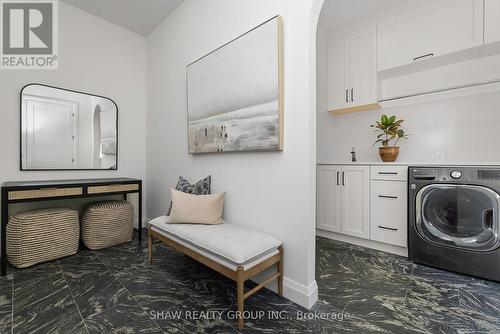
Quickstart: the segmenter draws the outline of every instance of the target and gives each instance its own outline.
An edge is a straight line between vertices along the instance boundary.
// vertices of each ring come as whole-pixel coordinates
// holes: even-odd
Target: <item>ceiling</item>
[[[333,31],[361,19],[376,13],[386,8],[397,5],[408,0],[325,0],[323,8],[320,17],[319,24],[327,31]]]
[[[64,2],[95,15],[120,26],[137,33],[146,36],[151,32],[169,15],[181,4],[183,0],[61,0]]]

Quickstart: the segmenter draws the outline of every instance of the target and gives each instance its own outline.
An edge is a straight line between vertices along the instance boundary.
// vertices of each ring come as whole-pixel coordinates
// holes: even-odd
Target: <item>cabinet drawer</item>
[[[55,197],[76,196],[83,195],[83,188],[79,187],[72,188],[46,188],[31,190],[10,191],[8,194],[8,200],[22,200],[29,199],[48,198]]]
[[[110,193],[115,192],[137,191],[139,190],[139,185],[137,184],[113,184],[115,185],[99,186],[92,186],[88,187],[87,193],[90,194]]]
[[[407,247],[407,186],[405,182],[391,181],[371,181],[371,239],[377,241],[403,247]]]
[[[407,181],[407,170],[408,170],[407,166],[394,166],[371,166],[371,179],[374,180],[402,181]]]

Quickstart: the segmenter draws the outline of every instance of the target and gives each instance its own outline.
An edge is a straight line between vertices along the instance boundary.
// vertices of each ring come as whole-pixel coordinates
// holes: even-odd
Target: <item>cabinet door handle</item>
[[[339,176],[340,172],[338,170],[336,176],[337,186],[339,186],[340,185],[339,180]]]
[[[346,103],[350,102],[349,101],[349,92],[347,88],[346,90]]]
[[[396,175],[399,173],[397,172],[378,172],[379,175]]]
[[[396,196],[395,196],[379,195],[377,196],[380,198],[395,199],[399,198]]]
[[[345,186],[345,172],[342,172],[342,185]]]
[[[425,55],[419,56],[414,58],[413,61],[415,61],[425,58],[434,56],[434,53],[430,53]]]
[[[381,229],[389,230],[393,231],[397,231],[399,229],[395,228],[392,228],[378,225],[380,226],[377,226]]]
[[[351,102],[354,102],[354,90],[355,89],[351,88]]]

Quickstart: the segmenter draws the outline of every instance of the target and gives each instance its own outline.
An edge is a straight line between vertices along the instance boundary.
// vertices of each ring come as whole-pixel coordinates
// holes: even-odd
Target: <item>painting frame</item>
[[[284,151],[284,63],[283,58],[284,54],[283,41],[283,18],[279,15],[277,15],[249,30],[201,57],[190,63],[186,67],[186,94],[187,116],[187,129],[188,153],[193,155],[200,154],[247,152]],[[274,50],[276,58],[276,63],[272,66],[277,66],[276,71],[277,90],[276,94],[277,100],[277,109],[273,112],[277,118],[275,133],[272,138],[274,144],[267,147],[260,147],[237,149],[209,150],[199,150],[193,148],[193,135],[191,131],[192,122],[190,118],[190,68],[194,65],[217,53],[236,42],[248,36],[260,28],[271,24],[275,25],[275,43]]]

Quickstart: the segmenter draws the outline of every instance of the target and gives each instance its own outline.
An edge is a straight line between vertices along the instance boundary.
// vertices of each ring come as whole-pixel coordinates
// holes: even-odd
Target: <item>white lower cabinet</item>
[[[341,190],[340,183],[341,171],[340,167],[334,166],[323,166],[318,167],[317,180],[317,227],[320,229],[335,232],[341,232]]]
[[[352,236],[367,239],[370,237],[369,206],[369,184],[370,186],[369,177],[370,174],[368,166],[344,166],[342,172],[342,233]]]
[[[403,166],[319,165],[317,169],[317,228],[323,230],[398,246],[407,248],[407,167]]]
[[[323,166],[318,166],[317,189],[317,227],[320,229],[368,239],[370,235],[369,208],[369,166],[347,166],[325,165]]]
[[[406,182],[398,181],[385,181],[371,180],[371,239],[377,241],[403,247],[407,247],[407,187]]]

